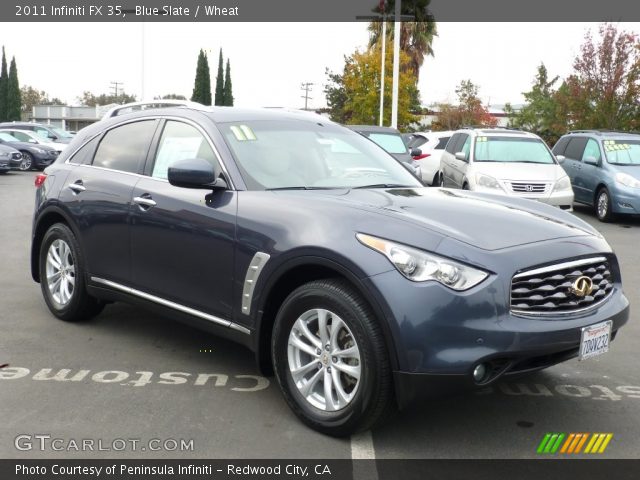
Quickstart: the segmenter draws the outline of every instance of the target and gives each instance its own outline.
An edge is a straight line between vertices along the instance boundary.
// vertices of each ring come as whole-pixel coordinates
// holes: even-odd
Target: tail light
[[[35,178],[35,187],[38,188],[42,186],[45,181],[47,177],[47,175],[43,173],[39,173]]]
[[[432,154],[428,153],[423,153],[423,154],[416,156],[413,157],[414,160],[421,160],[430,156]]]

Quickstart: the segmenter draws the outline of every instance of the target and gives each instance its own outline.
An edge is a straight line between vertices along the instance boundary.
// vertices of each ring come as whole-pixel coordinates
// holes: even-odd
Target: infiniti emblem
[[[590,294],[593,290],[593,284],[592,280],[588,277],[584,276],[579,276],[573,283],[570,290],[575,296],[582,298]]]

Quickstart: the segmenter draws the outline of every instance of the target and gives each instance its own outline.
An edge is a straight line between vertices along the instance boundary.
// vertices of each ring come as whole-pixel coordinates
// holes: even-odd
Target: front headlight
[[[556,183],[553,191],[556,192],[567,190],[571,190],[571,184],[570,180],[568,176],[564,176],[559,180]]]
[[[45,154],[47,151],[43,149],[37,147],[33,147],[33,150],[38,153],[41,154]]]
[[[476,182],[477,186],[485,188],[496,189],[503,189],[499,183],[496,179],[490,176],[478,173],[476,175]]]
[[[628,174],[624,173],[617,173],[615,176],[615,181],[620,184],[628,187],[635,188],[640,188],[640,180],[637,179]]]
[[[454,290],[460,291],[469,289],[477,285],[488,277],[488,273],[462,264],[447,258],[438,256],[418,249],[361,233],[357,233],[356,237],[364,245],[385,255],[401,274],[411,281],[420,282],[434,280]]]

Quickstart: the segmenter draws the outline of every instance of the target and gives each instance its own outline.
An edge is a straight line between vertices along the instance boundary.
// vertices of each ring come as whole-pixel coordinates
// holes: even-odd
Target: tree
[[[224,79],[223,62],[223,58],[222,49],[220,49],[219,54],[219,58],[217,74],[216,81],[215,96],[215,100],[214,104],[217,106],[224,106]]]
[[[0,72],[0,121],[7,121],[7,110],[8,88],[8,76],[6,59],[4,45],[2,51],[2,56]]]
[[[431,126],[435,130],[454,130],[466,126],[476,125],[489,126],[495,126],[498,120],[491,116],[486,107],[483,106],[478,94],[478,87],[469,80],[463,80],[457,87],[455,91],[458,98],[458,105],[444,104],[438,105],[438,114],[436,119]]]
[[[414,16],[416,21],[402,22],[401,26],[400,49],[409,56],[410,61],[405,64],[404,68],[414,73],[416,85],[419,79],[419,71],[426,56],[433,55],[432,42],[437,33],[437,26],[434,18],[429,12],[427,8],[431,0],[416,0],[412,2],[402,2],[402,13]],[[370,33],[369,46],[381,44],[382,30],[382,24],[379,20],[369,24],[368,29]],[[395,0],[382,1],[374,10],[378,13],[388,15],[392,17],[395,11]],[[392,47],[394,35],[394,21],[387,21],[387,48]]]
[[[637,34],[619,30],[614,24],[604,23],[599,28],[599,37],[595,39],[590,30],[586,33],[580,52],[574,60],[573,73],[566,81],[568,91],[571,97],[569,103],[571,108],[570,117],[573,128],[598,128],[626,130],[640,129],[640,38]]]
[[[558,75],[550,80],[545,65],[541,63],[537,71],[531,90],[523,93],[527,103],[519,112],[513,114],[510,125],[519,128],[531,131],[542,137],[548,144],[553,144],[567,131],[567,120],[566,109],[561,108],[558,90],[554,89],[554,84],[559,80]]]
[[[333,74],[327,71],[331,84],[324,88],[328,93],[328,100],[332,113],[332,119],[353,124],[377,124],[379,119],[379,97],[381,77],[381,53],[380,48],[374,46],[362,52],[357,51],[349,57],[345,57],[345,67],[342,75]],[[404,129],[417,120],[416,116],[411,113],[416,109],[415,102],[418,96],[412,75],[405,72],[400,74],[399,85],[398,118],[398,127]],[[392,67],[392,53],[389,49],[386,53],[385,66],[385,82],[384,91],[386,104],[390,106],[392,85],[391,73]],[[406,66],[410,61],[409,57],[401,51],[400,60],[402,65]],[[389,125],[391,118],[391,109],[385,109],[384,122]]]
[[[17,68],[15,57],[13,57],[10,65],[7,88],[7,120],[11,121],[20,120],[21,118],[21,92],[19,84]]]
[[[154,97],[154,100],[187,100],[187,99],[184,95],[176,94],[172,94],[174,93],[170,94],[166,94],[162,96],[158,96]]]
[[[86,90],[78,99],[81,105],[90,106],[116,104],[123,104],[137,101],[135,95],[129,95],[122,91],[117,95],[109,94],[104,94],[96,95]]]
[[[199,53],[192,97],[191,96],[191,101],[198,102],[204,105],[211,105],[211,95],[210,72],[206,53],[201,49]]]
[[[232,89],[232,85],[230,67],[230,62],[227,58],[226,66],[225,77],[223,89],[223,106],[233,106],[234,100]]]

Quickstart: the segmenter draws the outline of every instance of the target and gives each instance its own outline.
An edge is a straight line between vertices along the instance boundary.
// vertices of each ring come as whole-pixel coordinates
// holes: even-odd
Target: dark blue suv
[[[179,319],[231,339],[252,350],[264,374],[274,373],[289,406],[304,422],[318,430],[338,437],[376,425],[391,411],[416,398],[462,388],[484,387],[506,376],[534,371],[577,356],[583,359],[604,353],[630,314],[616,257],[598,232],[569,213],[536,202],[456,190],[424,188],[415,177],[373,142],[320,116],[297,112],[191,106],[142,110],[108,118],[80,131],[57,161],[38,177],[31,257],[33,279],[40,283],[45,301],[55,317],[71,322],[97,315],[107,302],[122,301],[151,306]]]

